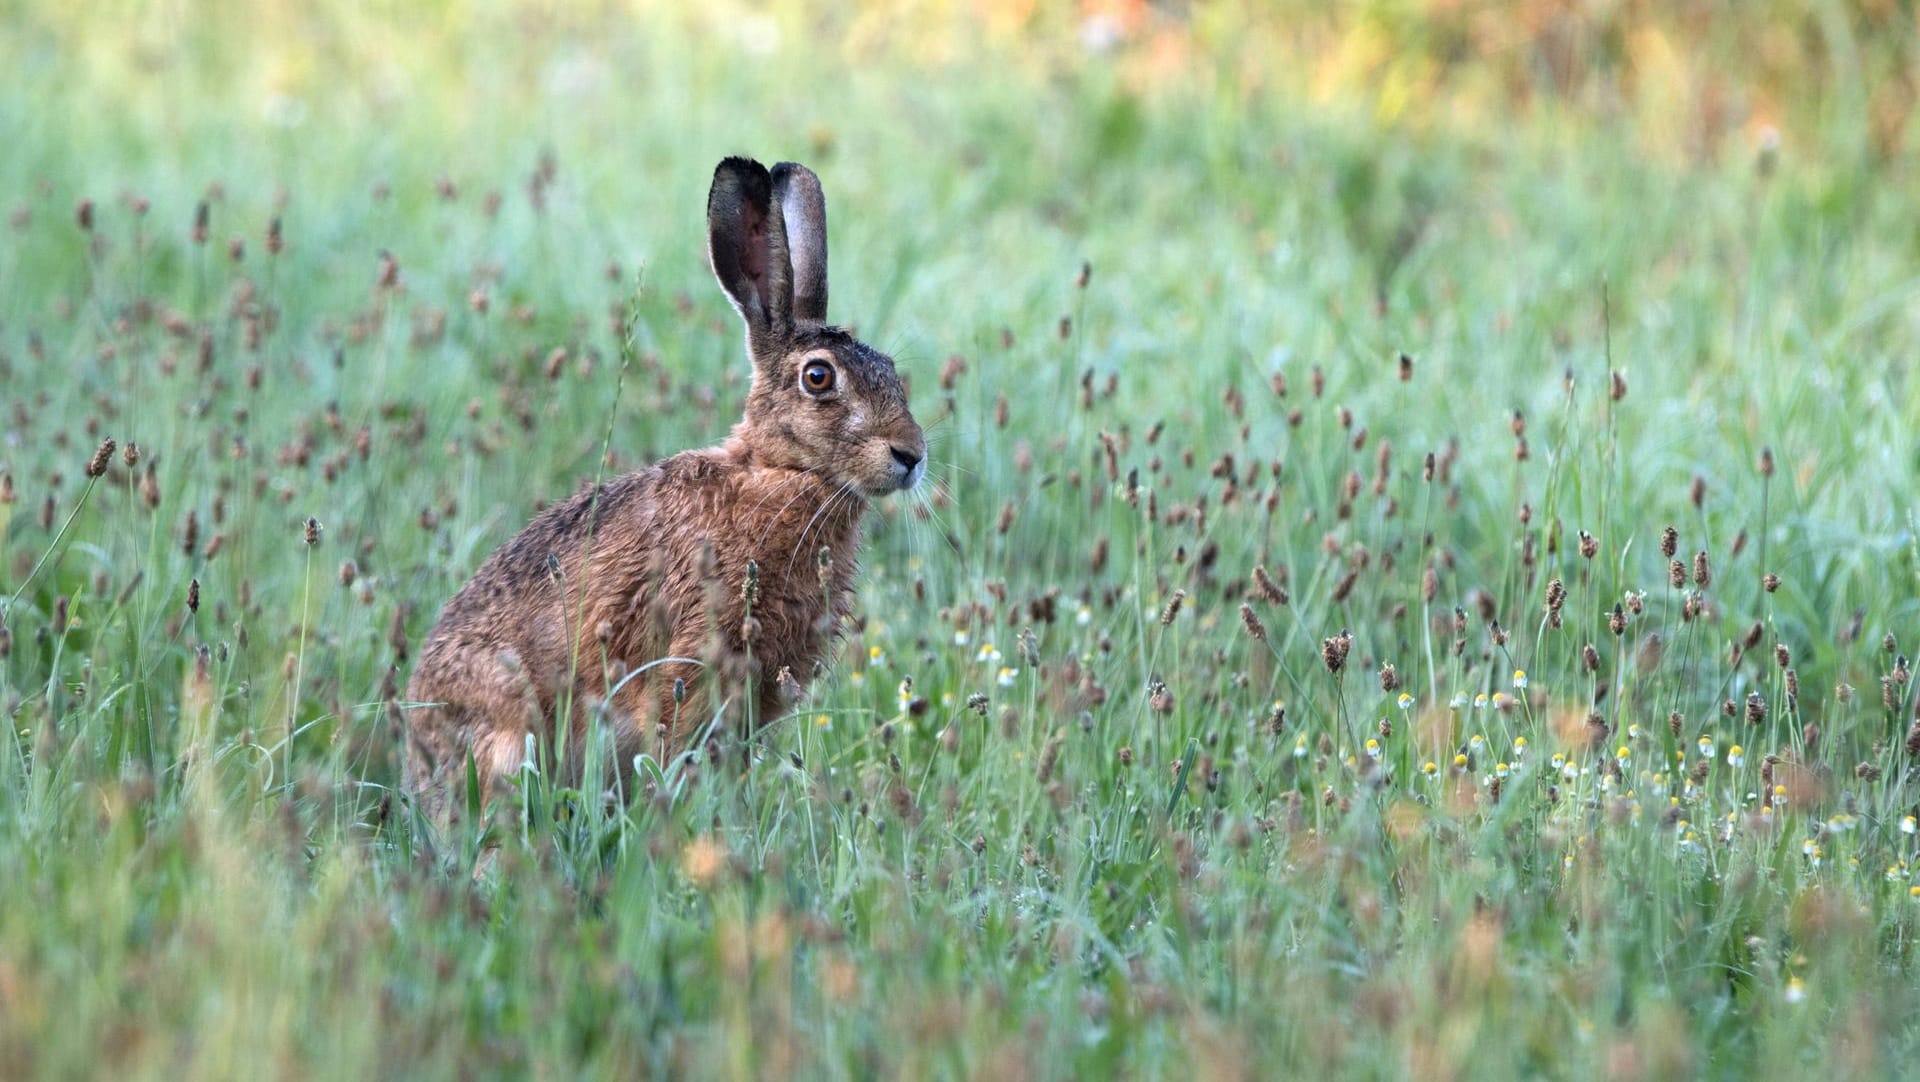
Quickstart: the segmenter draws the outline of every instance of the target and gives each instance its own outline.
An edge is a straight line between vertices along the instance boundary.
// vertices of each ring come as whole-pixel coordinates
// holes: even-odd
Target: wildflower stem
[[[309,543],[305,548],[305,562],[302,601],[293,684],[289,691],[289,707],[286,738],[283,744],[283,783],[290,788],[294,780],[291,763],[294,740],[298,725],[298,706],[304,678],[304,654],[311,595],[313,550],[315,546]]]
[[[98,477],[88,478],[78,499],[47,548],[10,598],[5,611],[11,613],[28,587],[48,562],[87,503],[90,495],[98,481]]]

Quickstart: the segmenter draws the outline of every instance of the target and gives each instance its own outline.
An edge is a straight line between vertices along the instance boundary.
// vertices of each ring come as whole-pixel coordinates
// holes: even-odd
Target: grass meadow
[[[1920,732],[1910,656],[1919,649],[1920,141],[1911,4],[1196,4],[940,2],[832,13],[792,5],[133,4],[6,4],[0,53],[0,604],[0,1075],[43,1078],[970,1077],[1897,1077],[1920,1055]],[[659,763],[625,806],[530,770],[485,832],[431,838],[396,785],[408,669],[441,604],[537,507],[590,479],[724,436],[749,375],[736,323],[705,265],[703,199],[714,162],[729,152],[811,163],[828,191],[836,316],[897,357],[932,445],[932,486],[871,516],[857,618],[794,714]]]

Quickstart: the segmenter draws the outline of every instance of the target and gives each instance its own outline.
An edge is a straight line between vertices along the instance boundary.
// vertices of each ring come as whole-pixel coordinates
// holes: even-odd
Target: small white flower
[[[1516,668],[1513,672],[1512,679],[1512,684],[1515,689],[1524,689],[1528,687],[1528,677],[1525,670]]]
[[[1019,670],[1011,667],[1001,667],[998,672],[997,681],[1000,687],[1013,687]]]

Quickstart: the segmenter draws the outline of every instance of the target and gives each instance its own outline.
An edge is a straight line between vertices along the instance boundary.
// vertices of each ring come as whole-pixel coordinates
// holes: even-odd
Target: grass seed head
[[[1352,644],[1352,635],[1344,629],[1339,634],[1322,640],[1322,660],[1329,672],[1337,675],[1344,669]]]
[[[103,439],[96,449],[85,468],[85,476],[91,479],[96,479],[104,475],[116,448],[116,444],[111,436]]]
[[[1170,626],[1177,618],[1187,595],[1185,589],[1176,589],[1163,608],[1159,618],[1161,626]]]
[[[1288,602],[1287,590],[1271,576],[1263,564],[1255,567],[1252,573],[1252,581],[1256,596],[1272,605],[1285,606]]]

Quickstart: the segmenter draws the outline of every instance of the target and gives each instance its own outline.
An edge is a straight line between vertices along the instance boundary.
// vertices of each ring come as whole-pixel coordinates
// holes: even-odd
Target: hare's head
[[[871,498],[915,486],[924,474],[925,436],[909,411],[906,392],[891,358],[827,322],[828,262],[824,199],[818,178],[804,166],[781,162],[770,171],[751,159],[727,158],[716,169],[708,201],[709,254],[716,277],[746,324],[746,340],[754,371],[743,423],[735,431],[758,458],[771,464],[812,471],[834,486],[846,485]]]

